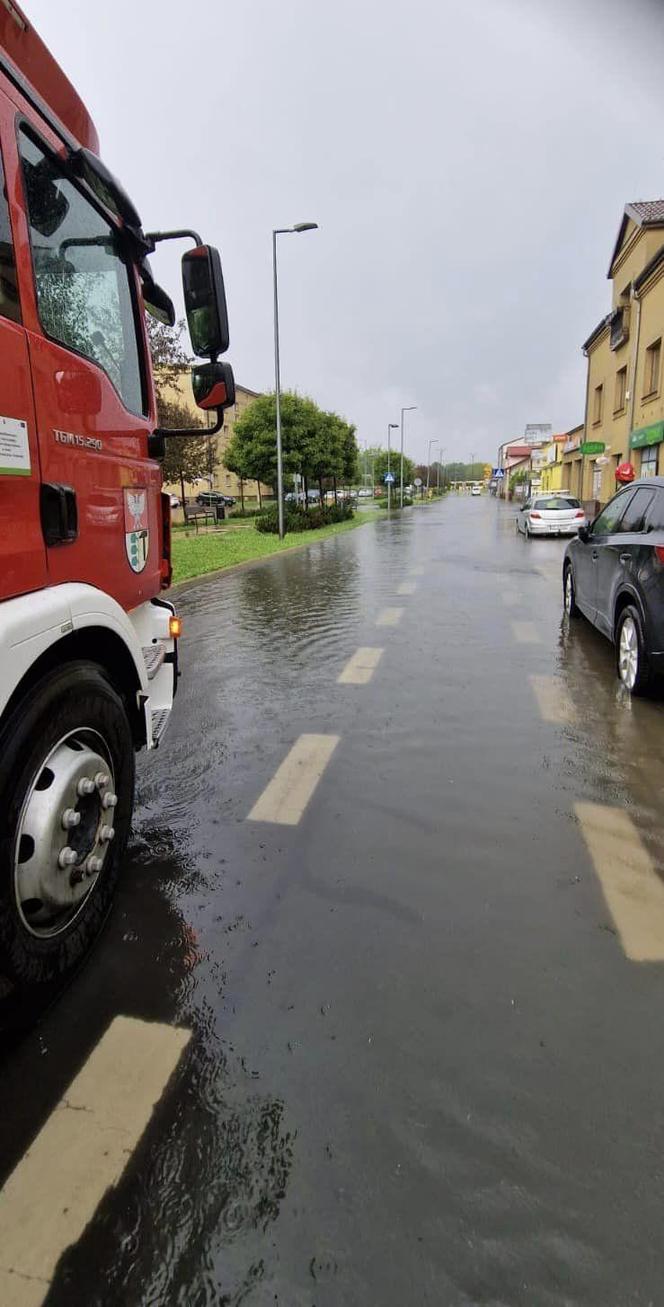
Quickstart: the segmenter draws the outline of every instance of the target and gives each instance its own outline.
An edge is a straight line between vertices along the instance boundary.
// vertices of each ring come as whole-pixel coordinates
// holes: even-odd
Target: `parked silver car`
[[[534,536],[547,536],[576,535],[581,527],[587,525],[585,513],[578,499],[568,494],[560,492],[553,492],[529,497],[519,509],[516,519],[517,530],[527,537]]]

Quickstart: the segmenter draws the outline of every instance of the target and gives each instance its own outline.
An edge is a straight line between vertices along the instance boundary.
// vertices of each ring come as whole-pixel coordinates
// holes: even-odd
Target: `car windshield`
[[[533,505],[536,510],[556,511],[567,511],[580,508],[580,504],[579,500],[572,497],[558,496],[552,496],[550,497],[537,499]]]

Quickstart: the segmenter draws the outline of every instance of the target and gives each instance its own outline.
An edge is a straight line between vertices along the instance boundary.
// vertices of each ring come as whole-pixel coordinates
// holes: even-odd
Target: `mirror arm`
[[[145,233],[145,239],[151,243],[153,249],[157,243],[169,240],[191,238],[196,248],[204,243],[198,233],[191,229],[177,229],[169,231]]]
[[[215,426],[209,427],[181,428],[183,429],[156,428],[152,434],[157,437],[163,438],[176,437],[180,438],[199,437],[203,437],[207,438],[216,434],[222,429],[224,418],[224,409],[221,408],[217,410],[217,420]]]

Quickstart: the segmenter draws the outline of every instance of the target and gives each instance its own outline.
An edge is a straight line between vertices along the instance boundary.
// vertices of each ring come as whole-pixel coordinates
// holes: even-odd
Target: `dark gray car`
[[[618,492],[589,527],[584,527],[566,549],[563,568],[564,611],[572,618],[581,613],[615,644],[618,677],[632,694],[644,694],[655,676],[664,673],[664,477],[656,477],[636,482]]]

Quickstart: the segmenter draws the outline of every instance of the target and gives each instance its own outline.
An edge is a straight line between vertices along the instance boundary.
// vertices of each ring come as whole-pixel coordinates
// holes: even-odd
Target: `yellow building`
[[[585,455],[581,451],[573,461],[579,482],[569,487],[584,500],[605,503],[616,489],[615,471],[622,462],[632,464],[636,477],[664,474],[664,394],[662,390],[662,336],[664,332],[664,200],[631,203],[626,206],[612,256],[608,277],[612,283],[612,307],[582,346],[588,362],[584,435]]]
[[[236,384],[235,404],[225,411],[223,429],[216,435],[209,438],[214,451],[211,474],[197,483],[185,483],[185,493],[188,499],[193,498],[200,492],[211,489],[239,499],[242,493],[238,477],[226,468],[223,461],[223,456],[231,437],[235,423],[245,410],[260,393]],[[216,425],[216,414],[206,414],[196,406],[193,396],[189,368],[184,368],[179,386],[169,388],[170,394],[190,412],[193,423],[206,422],[208,426]],[[244,483],[242,489],[246,503],[274,495],[271,487],[253,481]],[[164,488],[180,498],[181,488],[177,483]]]
[[[557,435],[541,450],[541,491],[545,493],[569,488],[563,481],[563,443],[567,440],[567,435]]]

